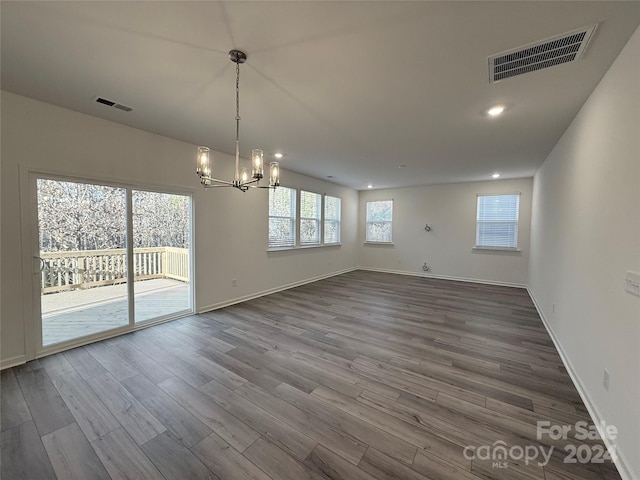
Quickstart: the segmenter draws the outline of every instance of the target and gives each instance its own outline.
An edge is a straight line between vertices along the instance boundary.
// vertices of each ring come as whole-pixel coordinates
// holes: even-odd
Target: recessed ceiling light
[[[505,107],[501,105],[497,105],[489,109],[487,112],[488,115],[494,117],[498,116],[504,112],[505,108]]]
[[[372,189],[373,187],[373,185],[372,184],[368,184],[367,187],[368,189]]]
[[[494,173],[492,176],[492,178],[496,179],[500,177],[500,173]]]
[[[274,156],[275,158],[280,159],[283,157],[283,154],[279,152],[277,153],[275,153]]]
[[[399,163],[398,168],[405,168],[408,166],[405,164],[400,164]]]

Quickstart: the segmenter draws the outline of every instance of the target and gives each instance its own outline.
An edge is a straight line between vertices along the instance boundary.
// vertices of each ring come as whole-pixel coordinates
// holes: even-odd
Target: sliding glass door
[[[134,289],[135,323],[174,314],[191,309],[189,246],[190,242],[190,200],[189,196],[145,191],[133,190],[132,195],[134,257],[133,262],[135,277]]]
[[[192,312],[192,298],[190,264],[191,198],[187,195],[137,190],[125,186],[109,185],[35,177],[37,216],[38,253],[35,259],[37,266],[34,286],[38,290],[41,348],[63,343],[73,344],[84,338],[96,339],[118,330],[125,331],[132,329],[138,324],[172,317]]]

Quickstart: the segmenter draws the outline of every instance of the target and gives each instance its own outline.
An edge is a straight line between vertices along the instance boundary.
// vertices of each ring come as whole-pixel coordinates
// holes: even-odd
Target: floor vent
[[[132,111],[132,108],[112,101],[101,97],[96,97],[95,100],[98,103],[111,107],[116,108],[123,111],[128,112]]]
[[[580,59],[584,53],[591,38],[598,24],[594,25],[559,35],[521,47],[490,56],[488,60],[489,66],[489,82],[493,83],[503,79],[527,73],[565,63],[574,62]]]

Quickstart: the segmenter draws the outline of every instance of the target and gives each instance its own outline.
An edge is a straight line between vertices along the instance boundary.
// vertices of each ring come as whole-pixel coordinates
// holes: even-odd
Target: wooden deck
[[[45,346],[127,325],[128,321],[127,288],[126,284],[119,284],[88,289],[48,294],[42,297],[42,309],[43,345]],[[190,309],[189,284],[171,279],[153,279],[135,283],[135,317],[137,323],[169,314]]]
[[[579,421],[592,423],[526,291],[522,289],[356,271],[205,314],[191,316],[31,362],[2,372],[2,479],[78,479],[317,480],[620,480],[613,463],[566,463],[568,445],[582,446],[595,455],[602,447],[602,442],[579,440],[572,429],[565,441],[537,435],[537,421],[572,427]],[[469,457],[468,447],[492,447],[501,442],[514,454],[504,459]],[[546,464],[540,456],[530,462],[518,457],[524,447],[551,453]]]

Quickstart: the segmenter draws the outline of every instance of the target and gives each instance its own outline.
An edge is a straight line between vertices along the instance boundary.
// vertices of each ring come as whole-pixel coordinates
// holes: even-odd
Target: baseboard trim
[[[251,294],[202,307],[196,313],[204,313],[216,310],[233,305],[282,291],[318,281],[335,276],[351,272],[358,269],[358,266],[322,275],[284,285],[265,290]]]
[[[16,356],[7,358],[0,360],[0,370],[3,370],[9,368],[26,363],[26,355],[18,355]]]
[[[607,438],[601,428],[602,423],[607,424],[592,400],[580,379],[569,358],[562,347],[550,324],[547,320],[531,289],[527,286],[527,291],[540,317],[560,356],[564,366],[575,386],[588,412],[604,443],[607,448],[613,448],[617,455],[614,461],[620,475],[623,480],[640,480],[634,474],[628,466],[629,464],[614,440]]]
[[[394,274],[439,279],[481,284],[503,286],[526,289],[528,285],[508,282],[462,277],[443,275],[419,272],[373,268],[360,266],[356,269],[360,270]]]

